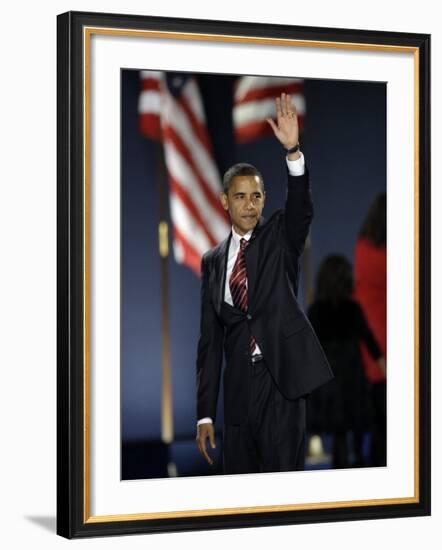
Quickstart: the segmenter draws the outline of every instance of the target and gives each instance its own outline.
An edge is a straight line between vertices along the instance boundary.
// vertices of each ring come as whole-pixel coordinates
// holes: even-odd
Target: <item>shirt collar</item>
[[[253,229],[248,231],[246,234],[242,235],[242,236],[238,234],[232,226],[232,238],[236,245],[239,246],[240,242],[240,239],[243,238],[247,240],[247,242],[250,238],[253,232]]]

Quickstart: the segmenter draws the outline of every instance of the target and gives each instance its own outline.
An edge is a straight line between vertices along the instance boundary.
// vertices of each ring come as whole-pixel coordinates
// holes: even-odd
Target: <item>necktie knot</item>
[[[244,250],[246,247],[248,243],[248,242],[245,238],[241,238],[240,241],[240,247],[241,251],[245,251]]]

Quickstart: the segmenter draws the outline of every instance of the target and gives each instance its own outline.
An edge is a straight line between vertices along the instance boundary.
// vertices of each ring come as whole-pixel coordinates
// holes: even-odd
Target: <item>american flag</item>
[[[162,141],[169,184],[170,211],[173,228],[173,247],[175,260],[179,263],[186,265],[199,275],[202,255],[228,235],[230,224],[219,200],[219,194],[221,190],[221,179],[214,159],[212,146],[207,130],[204,110],[200,91],[195,77],[189,74],[148,71],[140,71],[141,93],[139,99],[139,122],[141,131],[147,138]]]
[[[303,79],[266,76],[242,76],[235,82],[233,115],[235,132],[235,140],[239,145],[267,135],[273,135],[273,131],[266,118],[276,119],[275,100],[282,92],[290,94],[297,110],[299,129],[303,130],[305,111],[305,102],[303,90]]]

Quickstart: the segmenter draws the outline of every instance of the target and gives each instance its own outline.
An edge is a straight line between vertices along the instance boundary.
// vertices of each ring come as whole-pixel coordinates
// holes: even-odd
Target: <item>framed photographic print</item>
[[[430,505],[430,35],[79,12],[58,15],[57,168],[58,369],[57,396],[57,534],[68,538],[429,515]]]

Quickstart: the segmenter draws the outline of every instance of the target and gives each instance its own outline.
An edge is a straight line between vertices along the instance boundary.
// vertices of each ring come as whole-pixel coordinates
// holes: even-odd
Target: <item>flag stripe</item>
[[[220,189],[219,176],[216,166],[210,154],[202,144],[198,138],[198,134],[194,132],[191,124],[184,111],[174,102],[173,98],[169,95],[166,101],[167,105],[164,113],[163,127],[168,128],[173,128],[176,135],[180,137],[181,142],[188,144],[195,162],[199,167],[200,172],[204,174],[204,178],[213,193],[219,193]]]
[[[198,101],[199,97],[196,81],[192,80],[185,88],[182,95],[179,99],[180,105],[188,117],[194,131],[204,145],[209,154],[213,154],[212,146],[206,126],[206,121],[204,111],[202,107],[202,102]]]
[[[201,255],[199,251],[192,247],[182,234],[176,225],[174,228],[174,251],[175,257],[179,263],[186,265],[199,277],[201,273]]]
[[[248,123],[252,121],[258,121],[266,118],[267,117],[276,118],[275,101],[274,97],[272,97],[257,101],[243,103],[236,106],[234,112],[234,125]],[[305,109],[304,97],[300,95],[293,97],[298,116],[303,116]]]
[[[140,73],[140,77],[142,82],[148,82],[152,80],[152,81],[159,82],[163,80],[163,75],[164,75],[163,71],[147,70],[141,70]]]
[[[246,143],[258,138],[274,134],[272,129],[267,121],[260,121],[242,125],[236,130],[235,137],[238,144]],[[302,130],[304,126],[303,120],[302,118],[298,118],[299,129]]]
[[[181,233],[192,247],[201,254],[205,251],[211,248],[211,244],[204,230],[199,225],[185,205],[181,200],[179,196],[175,194],[170,194],[170,202],[172,219],[180,220],[178,224],[174,224],[174,227],[178,227]]]
[[[236,80],[234,87],[235,102],[242,101],[249,95],[254,93],[255,90],[266,89],[272,89],[276,90],[276,94],[278,95],[282,92],[292,93],[288,90],[297,90],[297,87],[303,85],[303,79],[287,77],[261,76],[245,76]]]
[[[139,102],[138,109],[141,114],[150,114],[154,113],[159,116],[161,109],[161,97],[160,93],[156,90],[143,90],[140,94],[139,98]]]
[[[161,73],[155,72],[141,71],[140,75],[141,79],[140,82],[141,90],[138,101],[139,123],[139,130],[141,134],[148,138],[155,140],[161,140],[161,120],[160,116],[161,104]]]
[[[275,97],[280,97],[281,93],[290,94],[292,99],[298,96],[303,96],[303,85],[299,82],[292,84],[282,85],[279,83],[264,87],[251,88],[242,98],[237,97],[235,101],[236,104],[242,104],[250,102],[260,101],[260,100],[272,98],[274,103]]]
[[[266,119],[270,118],[274,120],[276,116],[275,100],[282,92],[289,93],[297,111],[299,128],[301,131],[304,126],[304,118],[306,109],[303,91],[303,80],[292,78],[246,76],[238,79],[234,88],[234,101],[233,118],[236,143],[245,143],[269,135],[273,135],[273,130]]]
[[[199,201],[200,206],[202,201],[206,203],[206,208],[210,206],[210,216],[216,216],[215,221],[224,225],[227,221],[225,212],[220,202],[219,195],[221,190],[219,187],[216,195],[209,186],[206,179],[202,177],[199,167],[188,148],[176,133],[170,126],[163,127],[164,135],[167,140],[165,145],[168,167],[177,178],[184,180],[188,191],[192,191],[192,197]],[[209,223],[213,218],[209,217]],[[203,193],[204,197],[200,197]]]
[[[196,223],[198,223],[201,228],[205,233],[212,246],[216,246],[217,241],[209,230],[209,226],[205,222],[200,212],[193,201],[191,199],[185,189],[181,186],[180,182],[176,180],[173,176],[169,176],[169,181],[170,189],[173,194],[176,194],[185,205],[193,217]]]

